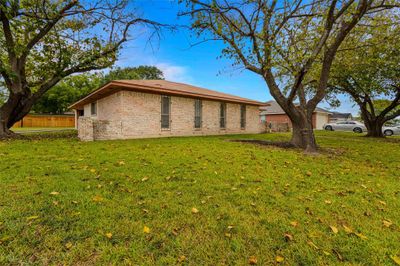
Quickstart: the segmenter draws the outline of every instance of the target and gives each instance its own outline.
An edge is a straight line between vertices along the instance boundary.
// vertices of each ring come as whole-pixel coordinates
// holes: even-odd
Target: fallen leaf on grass
[[[252,265],[256,265],[257,263],[257,258],[255,256],[251,256],[249,259],[249,264]]]
[[[293,221],[289,223],[294,227],[297,227],[298,226],[298,222],[297,221]]]
[[[354,233],[355,235],[364,240],[368,238],[367,237],[361,233]]]
[[[39,218],[39,216],[30,216],[26,218],[29,222],[29,220],[34,220]]]
[[[146,226],[144,226],[143,231],[144,233],[149,234],[150,232],[150,228]]]
[[[390,227],[393,223],[389,220],[385,220],[385,219],[382,221],[384,226],[386,227]]]
[[[181,263],[185,261],[186,259],[187,258],[183,255],[178,258],[178,262]]]
[[[285,233],[284,236],[285,240],[288,241],[288,242],[293,240],[293,235],[289,234],[290,233]]]
[[[113,234],[109,232],[110,233],[106,233],[105,236],[109,239],[111,239],[113,235]]]
[[[232,234],[231,236],[231,233],[225,233],[225,237],[230,238],[231,238]]]
[[[306,243],[317,250],[319,250],[319,247],[315,245],[312,241],[309,241]]]
[[[284,257],[278,255],[279,256],[276,256],[275,260],[277,260],[275,261],[279,263],[284,261]]]
[[[144,182],[148,180],[149,178],[148,177],[144,177],[144,179],[143,177],[141,181]]]
[[[59,195],[61,193],[54,191],[49,194],[51,195]]]
[[[349,233],[353,233],[353,230],[345,225],[343,225],[343,227],[346,233],[351,234]]]
[[[324,202],[329,205],[333,203],[329,200],[325,200]]]
[[[67,242],[65,245],[66,250],[67,249],[71,249],[73,245],[71,242]]]
[[[380,200],[379,202],[380,204],[385,206],[386,204],[386,202]]]
[[[198,209],[193,207],[191,210],[192,213],[195,214],[199,213],[199,210]]]
[[[391,258],[394,262],[395,264],[400,265],[400,257],[396,255],[392,255],[394,256],[391,256]]]
[[[102,202],[104,200],[101,196],[97,195],[95,196],[91,199],[95,202]]]
[[[90,169],[90,172],[95,173],[96,171],[96,169]]]
[[[312,176],[312,173],[309,171],[307,171],[306,174],[308,176]]]
[[[338,231],[337,227],[331,225],[330,227],[333,233],[337,234],[339,230]]]
[[[123,166],[121,165],[125,165],[125,162],[124,161],[120,161],[119,160],[118,165]]]

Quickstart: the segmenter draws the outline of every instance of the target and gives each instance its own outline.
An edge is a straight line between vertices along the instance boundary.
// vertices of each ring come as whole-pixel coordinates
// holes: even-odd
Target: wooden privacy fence
[[[15,123],[13,127],[75,127],[75,119],[74,115],[48,115],[32,114],[28,114],[21,120],[16,123]]]

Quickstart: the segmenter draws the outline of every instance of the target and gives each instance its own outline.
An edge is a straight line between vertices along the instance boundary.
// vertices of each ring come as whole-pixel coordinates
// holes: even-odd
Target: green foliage
[[[61,114],[68,110],[68,106],[75,102],[103,84],[103,80],[104,78],[102,73],[98,73],[94,74],[86,73],[88,74],[82,74],[71,76],[66,78],[44,94],[42,98],[33,106],[32,111],[38,113],[46,113]]]
[[[154,66],[140,66],[136,67],[128,67],[124,68],[118,67],[114,69],[112,69],[109,73],[105,75],[104,79],[105,83],[113,80],[124,80],[122,79],[131,80],[155,80],[164,79],[163,72],[156,67]]]
[[[338,92],[348,94],[361,107],[365,104],[365,109],[376,116],[380,115],[393,101],[398,103],[385,115],[389,116],[399,109],[400,102],[397,98],[400,92],[400,52],[400,15],[395,11],[367,17],[362,22],[343,44],[341,49],[336,58],[332,70],[331,77],[329,82],[332,96]]]
[[[351,133],[317,132],[316,137],[324,151],[318,156],[305,156],[301,150],[276,148],[230,142],[225,140],[242,138],[287,141],[290,134],[277,134],[151,139],[116,141],[79,142],[75,139],[40,139],[0,142],[0,203],[0,265],[14,265],[24,263],[39,265],[175,265],[185,255],[185,265],[247,265],[251,256],[257,257],[258,265],[275,265],[276,255],[283,257],[285,265],[392,265],[392,257],[399,254],[398,229],[400,225],[399,174],[400,139],[392,137],[388,140],[367,139]],[[346,233],[344,226],[352,229],[354,233]],[[145,225],[151,230],[148,234],[143,231]],[[338,233],[333,232],[329,226],[336,226]],[[383,220],[393,222],[388,228]],[[292,241],[285,234],[293,235]],[[200,212],[193,214],[192,208]]]

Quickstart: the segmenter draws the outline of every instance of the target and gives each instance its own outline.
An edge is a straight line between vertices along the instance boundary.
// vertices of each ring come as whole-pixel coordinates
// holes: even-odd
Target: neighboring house
[[[331,114],[329,116],[329,121],[330,123],[344,121],[352,121],[353,119],[353,117],[351,113],[345,113],[335,112],[331,112]]]
[[[292,128],[292,124],[289,118],[284,111],[277,102],[273,101],[269,101],[264,104],[264,106],[260,107],[260,111],[261,120],[268,125],[271,124],[288,124],[289,127]],[[323,125],[329,122],[329,117],[330,111],[317,107],[314,112],[312,117],[313,121],[313,129],[323,129]]]
[[[77,121],[78,135],[81,140],[119,139],[180,136],[249,133],[259,133],[264,131],[265,127],[259,120],[259,107],[264,103],[190,85],[162,80],[117,80],[109,83],[73,104],[70,108],[74,109]]]

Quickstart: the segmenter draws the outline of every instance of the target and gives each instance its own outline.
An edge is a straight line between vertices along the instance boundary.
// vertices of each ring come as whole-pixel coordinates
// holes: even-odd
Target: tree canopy
[[[25,0],[2,0],[0,4],[0,74],[7,90],[7,98],[4,104],[0,106],[0,135],[11,134],[9,128],[29,112],[31,108],[42,96],[46,92],[64,78],[72,74],[107,68],[113,65],[123,44],[131,38],[132,28],[144,27],[151,28],[152,32],[157,32],[162,25],[158,23],[138,16],[128,10],[128,0],[108,0],[86,1],[71,0],[63,1],[43,0],[39,1]]]
[[[400,116],[400,45],[400,13],[387,11],[386,12],[372,16],[364,20],[362,25],[355,30],[344,43],[336,58],[329,83],[330,94],[344,93],[350,96],[360,108],[361,116],[367,127],[371,136],[382,136],[382,125],[386,122]]]

